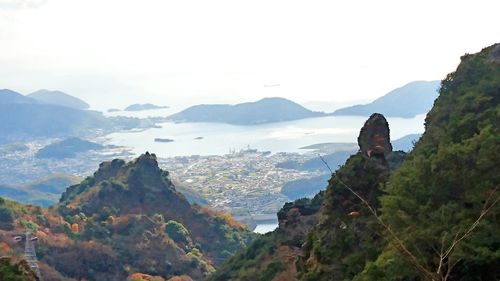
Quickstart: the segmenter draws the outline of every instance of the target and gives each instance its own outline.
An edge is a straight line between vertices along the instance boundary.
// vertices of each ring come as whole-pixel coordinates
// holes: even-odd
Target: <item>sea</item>
[[[133,153],[137,156],[147,151],[154,153],[159,157],[169,157],[195,155],[219,155],[250,148],[273,153],[280,152],[304,152],[303,147],[320,143],[345,142],[357,142],[357,136],[367,117],[357,116],[327,116],[329,117],[310,118],[284,122],[247,126],[243,126],[215,123],[177,123],[169,122],[158,124],[162,128],[154,128],[137,131],[129,131],[113,133],[106,136],[106,143],[115,145],[129,147]],[[419,115],[413,118],[387,118],[390,126],[391,139],[394,140],[409,134],[422,133],[424,129],[424,123],[425,115]],[[113,115],[123,115],[141,117],[165,116],[169,113],[168,110],[153,110],[138,112],[114,112]],[[174,140],[171,142],[155,142],[156,138]]]

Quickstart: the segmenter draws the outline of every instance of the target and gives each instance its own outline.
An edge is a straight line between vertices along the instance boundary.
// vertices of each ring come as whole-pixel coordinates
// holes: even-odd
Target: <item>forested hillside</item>
[[[39,237],[37,250],[40,260],[40,267],[45,280],[65,280],[71,278],[78,280],[126,280],[127,276],[137,273],[159,276],[166,279],[179,275],[186,275],[195,280],[199,280],[209,273],[224,260],[251,241],[252,233],[225,213],[194,205],[190,205],[183,195],[177,191],[171,182],[168,172],[159,169],[155,154],[146,153],[134,161],[128,163],[119,159],[102,163],[96,173],[79,184],[69,187],[62,196],[60,203],[47,209],[4,200],[0,200],[0,240],[19,255],[24,249],[11,240],[11,234],[26,231],[30,231]]]
[[[500,276],[500,238],[498,234],[500,227],[499,189],[500,143],[500,44],[496,44],[473,55],[465,55],[457,69],[443,80],[439,96],[426,119],[426,131],[403,162],[404,152],[394,153],[385,130],[383,117],[375,114],[366,122],[358,140],[361,150],[332,175],[326,192],[318,194],[312,201],[304,199],[288,204],[279,212],[280,226],[277,230],[260,238],[244,251],[237,254],[212,275],[210,280],[498,280]],[[301,229],[294,232],[289,229]]]

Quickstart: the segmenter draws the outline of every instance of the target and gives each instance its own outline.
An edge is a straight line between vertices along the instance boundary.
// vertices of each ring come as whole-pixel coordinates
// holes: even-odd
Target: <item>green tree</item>
[[[173,220],[169,220],[165,225],[165,231],[167,234],[173,241],[187,245],[191,245],[192,244],[190,236],[188,231],[184,226],[184,225],[178,222]]]

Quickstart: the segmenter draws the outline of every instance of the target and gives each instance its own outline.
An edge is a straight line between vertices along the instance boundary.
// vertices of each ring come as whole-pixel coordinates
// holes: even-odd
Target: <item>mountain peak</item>
[[[98,210],[104,206],[113,208],[118,207],[124,212],[147,211],[156,208],[161,208],[161,200],[168,200],[175,201],[178,206],[184,208],[188,208],[189,204],[182,194],[176,191],[174,186],[169,178],[169,173],[160,169],[157,160],[156,155],[146,152],[133,161],[128,163],[120,159],[116,159],[104,162],[99,165],[99,169],[94,173],[93,177],[88,178],[80,184],[71,187],[61,196],[61,204],[71,205],[71,201],[84,201],[88,211],[93,212]],[[146,206],[142,206],[145,202],[149,202]]]
[[[336,110],[332,115],[347,115],[368,116],[374,112],[379,112],[384,114],[387,116],[408,118],[412,118],[417,115],[427,113],[432,107],[434,101],[438,95],[437,89],[440,87],[440,81],[414,81],[393,90],[381,97],[380,97],[368,104],[350,106]]]
[[[213,265],[217,265],[251,241],[253,236],[251,232],[243,227],[234,223],[233,219],[226,214],[196,205],[190,205],[183,195],[177,191],[169,178],[169,173],[160,168],[155,154],[146,152],[133,161],[128,162],[118,159],[102,163],[92,177],[87,178],[79,184],[69,187],[63,195],[59,204],[53,208],[45,209],[30,207],[23,208],[22,214],[12,211],[11,228],[17,232],[23,227],[22,223],[26,218],[38,231],[39,243],[45,254],[40,259],[42,273],[46,276],[48,270],[72,279],[101,280],[125,280],[129,276],[160,276],[167,279],[183,274],[189,274],[189,280],[200,280],[213,270]],[[83,270],[75,269],[75,264],[84,264]],[[0,245],[4,238],[0,234]],[[52,280],[63,280],[59,279],[46,278]],[[9,214],[9,210],[2,209]]]
[[[25,96],[17,92],[13,91],[9,89],[0,89],[0,104],[9,104],[30,103],[37,103],[37,101],[31,98]]]
[[[147,150],[147,152],[141,155],[136,159],[135,163],[137,164],[146,165],[154,167],[158,167],[158,164],[156,155],[153,153],[149,153]]]
[[[68,107],[76,109],[81,109],[81,110],[89,108],[89,104],[82,100],[70,95],[60,91],[54,91],[42,89],[28,95],[28,97],[32,98],[38,101],[43,103],[61,106]]]

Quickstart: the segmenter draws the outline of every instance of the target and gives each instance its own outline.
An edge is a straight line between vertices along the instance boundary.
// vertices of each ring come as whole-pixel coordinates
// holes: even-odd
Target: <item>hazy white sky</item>
[[[25,94],[41,88],[61,90],[82,98],[97,108],[122,107],[133,102],[152,102],[165,105],[249,101],[266,96],[281,96],[300,102],[370,100],[410,81],[440,79],[455,68],[462,54],[475,52],[500,40],[499,20],[500,0],[432,0],[409,1],[399,0],[303,1],[283,0],[222,1],[84,0],[0,0],[0,88],[9,88]],[[280,87],[263,87],[278,83]]]

